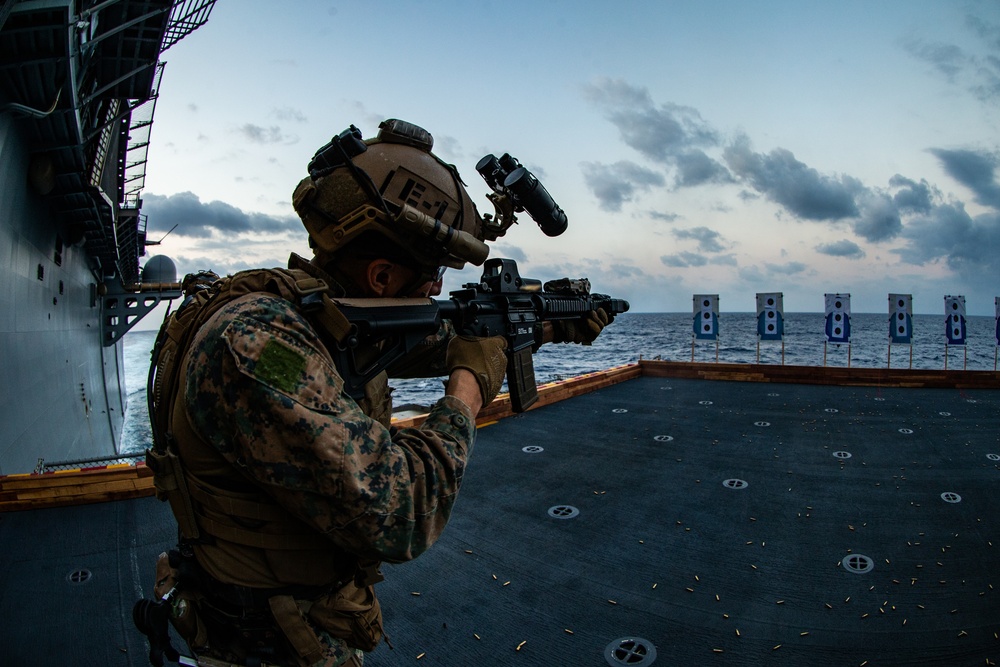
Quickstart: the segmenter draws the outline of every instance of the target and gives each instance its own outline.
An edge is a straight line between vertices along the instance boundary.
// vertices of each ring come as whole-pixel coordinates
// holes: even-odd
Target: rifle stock
[[[480,283],[466,284],[463,289],[452,292],[448,300],[420,299],[340,299],[333,302],[351,325],[352,332],[330,352],[345,381],[345,391],[356,398],[363,395],[363,386],[380,372],[404,356],[425,338],[439,330],[443,320],[450,320],[458,334],[479,337],[502,336],[507,340],[507,381],[513,411],[526,411],[538,398],[532,354],[540,341],[541,324],[546,321],[575,319],[601,308],[611,317],[627,311],[630,307],[627,301],[600,294],[542,291],[539,281],[520,278],[515,261],[508,259],[494,259],[486,262]]]

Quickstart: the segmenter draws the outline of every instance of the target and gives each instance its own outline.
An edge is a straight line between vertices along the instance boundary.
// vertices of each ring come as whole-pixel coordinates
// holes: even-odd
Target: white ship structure
[[[140,209],[148,145],[163,65],[160,55],[206,21],[216,0],[3,0],[0,4],[0,379],[0,475],[29,472],[63,461],[83,462],[116,457],[126,407],[121,336],[161,301],[180,295],[172,261],[153,257],[140,272],[140,261],[146,253],[146,220]]]

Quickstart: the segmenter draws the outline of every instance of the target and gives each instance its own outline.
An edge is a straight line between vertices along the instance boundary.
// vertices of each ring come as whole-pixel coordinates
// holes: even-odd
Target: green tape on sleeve
[[[256,364],[255,375],[263,382],[287,393],[294,393],[299,385],[306,362],[305,357],[297,351],[274,339],[270,339],[265,345]]]

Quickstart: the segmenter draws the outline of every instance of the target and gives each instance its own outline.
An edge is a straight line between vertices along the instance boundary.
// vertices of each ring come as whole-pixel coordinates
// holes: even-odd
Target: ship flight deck
[[[994,373],[977,373],[988,388],[954,386],[848,386],[697,379],[655,363],[644,366],[642,376],[491,423],[480,430],[457,505],[442,539],[410,564],[386,565],[379,589],[389,640],[366,658],[366,665],[984,665],[1000,661],[1000,391]],[[131,605],[151,588],[155,555],[173,545],[176,527],[166,505],[149,498],[0,514],[0,536],[6,548],[0,578],[0,608],[7,621],[0,634],[12,664],[145,665],[147,645],[131,623]]]

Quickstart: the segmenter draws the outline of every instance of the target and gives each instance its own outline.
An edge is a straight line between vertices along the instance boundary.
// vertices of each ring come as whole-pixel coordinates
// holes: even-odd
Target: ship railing
[[[160,62],[157,66],[149,99],[132,107],[124,168],[122,202],[124,208],[138,208],[140,204],[140,196],[145,184],[146,168],[152,128],[165,63]]]
[[[165,51],[205,23],[208,19],[216,0],[177,0],[172,7],[170,17],[160,51]]]
[[[41,474],[59,472],[87,470],[105,468],[118,465],[127,465],[134,466],[140,463],[144,464],[145,452],[138,452],[131,454],[126,454],[110,457],[102,457],[62,461],[48,462],[40,457],[32,474]]]

